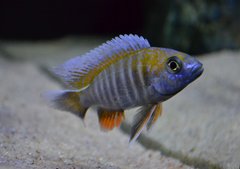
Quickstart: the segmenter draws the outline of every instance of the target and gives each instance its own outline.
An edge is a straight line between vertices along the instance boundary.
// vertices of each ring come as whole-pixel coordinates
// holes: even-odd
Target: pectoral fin
[[[124,116],[124,112],[122,111],[116,111],[118,112],[112,111],[101,109],[99,109],[98,112],[99,122],[100,126],[103,131],[109,131],[113,129],[115,127],[119,127],[124,119],[125,118]]]

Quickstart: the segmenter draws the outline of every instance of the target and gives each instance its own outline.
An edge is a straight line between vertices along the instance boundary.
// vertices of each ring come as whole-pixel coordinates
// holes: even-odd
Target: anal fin
[[[119,127],[124,119],[125,118],[124,116],[124,112],[122,111],[111,111],[103,109],[99,109],[98,112],[99,123],[102,130],[105,131],[109,131],[111,130],[115,127]]]

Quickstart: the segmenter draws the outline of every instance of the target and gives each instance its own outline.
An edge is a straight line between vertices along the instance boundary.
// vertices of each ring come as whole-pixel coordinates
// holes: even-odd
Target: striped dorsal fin
[[[132,52],[135,52],[141,49],[148,48],[151,46],[147,40],[140,36],[129,34],[131,35],[121,35],[111,40],[92,50],[84,55],[75,57],[69,60],[62,65],[54,69],[54,71],[65,83],[67,85],[72,88],[76,89],[80,89],[90,84],[94,78],[98,74],[107,67],[119,60],[127,56]]]

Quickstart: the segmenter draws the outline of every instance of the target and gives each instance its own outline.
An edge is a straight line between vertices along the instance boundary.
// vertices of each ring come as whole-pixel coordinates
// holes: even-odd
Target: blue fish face
[[[165,69],[160,73],[159,77],[156,77],[152,79],[152,85],[153,87],[157,92],[159,94],[162,96],[172,96],[180,91],[193,81],[199,77],[203,72],[203,68],[202,63],[201,63],[195,58],[188,55],[186,55],[182,57],[176,56],[170,56],[166,61],[165,65]]]

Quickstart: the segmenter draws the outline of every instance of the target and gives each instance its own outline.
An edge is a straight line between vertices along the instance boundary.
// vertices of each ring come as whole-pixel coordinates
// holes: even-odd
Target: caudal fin
[[[71,112],[76,115],[84,119],[86,112],[88,108],[84,107],[85,106],[81,105],[80,98],[80,91],[74,90],[64,90],[62,91],[57,91],[47,92],[49,93],[45,94],[45,98],[50,102],[51,106],[52,106],[58,109]]]

